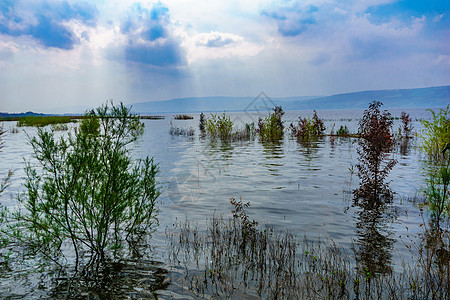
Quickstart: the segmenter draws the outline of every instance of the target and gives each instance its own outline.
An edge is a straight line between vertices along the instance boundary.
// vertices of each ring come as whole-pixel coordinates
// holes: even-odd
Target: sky
[[[367,90],[428,87],[450,85],[450,0],[294,0],[290,1],[242,0],[170,0],[164,1],[108,0],[85,1],[77,0],[0,0],[0,112],[36,111],[48,113],[65,111],[79,107],[95,107],[110,99],[127,104],[186,97],[223,96],[257,96],[261,91],[272,97],[326,95]]]

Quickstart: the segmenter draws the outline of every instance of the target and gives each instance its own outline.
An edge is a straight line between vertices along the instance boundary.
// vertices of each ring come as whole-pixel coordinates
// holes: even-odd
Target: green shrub
[[[337,129],[336,135],[339,136],[348,136],[350,135],[349,128],[348,130],[347,126],[342,126],[342,124],[338,130]]]
[[[245,128],[241,129],[234,129],[233,126],[234,125],[229,116],[224,113],[221,115],[223,116],[211,114],[211,118],[205,120],[203,113],[200,116],[200,121],[199,126],[202,135],[206,132],[206,134],[213,139],[217,138],[224,142],[238,141],[247,140],[254,138],[256,132],[254,123],[249,123],[245,124]]]
[[[71,246],[70,252],[75,254],[75,270],[79,265],[80,261],[84,261],[85,270],[96,270],[112,257],[111,250],[124,249],[132,250],[155,222],[156,214],[156,199],[160,195],[154,179],[159,167],[149,158],[133,162],[128,146],[143,134],[143,123],[122,104],[116,106],[106,104],[94,111],[89,112],[74,133],[64,137],[56,138],[54,132],[39,128],[36,137],[29,138],[37,164],[29,162],[26,166],[26,194],[19,198],[22,209],[11,213],[15,222],[3,229],[3,235],[9,235],[15,245],[24,245],[25,249],[33,251],[61,266],[67,259],[67,247]]]
[[[284,131],[284,127],[282,119],[284,112],[281,106],[276,106],[273,113],[272,113],[267,117],[263,120],[259,117],[258,126],[258,130],[260,137],[261,141],[280,141],[283,137]]]
[[[298,125],[296,126],[291,123],[290,126],[291,134],[299,140],[304,141],[308,141],[316,139],[320,136],[324,134],[325,128],[323,121],[318,116],[316,111],[314,109],[314,114],[312,119],[308,118],[303,118],[299,117]]]
[[[422,139],[420,150],[427,154],[429,160],[433,163],[439,164],[444,158],[442,151],[447,144],[450,143],[450,107],[448,104],[446,109],[440,109],[439,114],[430,109],[428,109],[432,114],[432,121],[424,120],[420,121],[424,127],[420,135]]]
[[[228,116],[224,113],[223,112],[222,116],[213,114],[211,114],[211,118],[206,119],[206,130],[210,137],[214,138],[218,138],[222,140],[230,140],[232,136],[233,126],[233,124],[229,116]]]
[[[450,207],[450,167],[448,162],[447,164],[430,170],[430,174],[425,191],[434,219],[439,223],[442,214],[448,214]]]
[[[385,202],[390,202],[392,199],[392,194],[385,180],[389,173],[398,161],[392,159],[390,160],[385,157],[392,149],[394,145],[393,137],[391,132],[393,121],[389,112],[385,111],[381,112],[380,109],[382,103],[374,100],[365,111],[362,119],[360,120],[358,133],[361,137],[358,142],[359,147],[357,150],[359,163],[357,164],[358,176],[361,181],[360,187],[354,191],[355,201],[358,203],[361,199],[364,208],[373,208]]]

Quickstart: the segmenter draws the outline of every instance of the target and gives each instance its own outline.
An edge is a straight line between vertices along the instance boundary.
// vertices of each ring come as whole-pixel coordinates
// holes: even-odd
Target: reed
[[[195,130],[192,128],[187,129],[183,128],[179,128],[172,125],[171,126],[169,130],[169,133],[174,136],[194,136],[195,134]]]
[[[175,114],[174,119],[179,120],[186,120],[193,119],[193,116],[192,116],[185,114],[178,114],[180,115],[176,115]]]
[[[424,226],[417,243],[409,248],[416,264],[405,264],[400,272],[372,273],[360,266],[354,252],[339,246],[330,240],[314,242],[307,239],[299,240],[289,232],[276,232],[268,227],[260,227],[256,221],[251,220],[247,212],[250,204],[231,199],[233,217],[213,216],[206,222],[206,231],[201,231],[187,220],[183,222],[176,222],[173,228],[165,230],[169,244],[169,261],[175,266],[182,266],[185,271],[182,281],[177,283],[190,290],[196,297],[231,298],[258,296],[267,299],[448,299],[450,295],[449,234],[448,230],[433,231],[430,227]]]

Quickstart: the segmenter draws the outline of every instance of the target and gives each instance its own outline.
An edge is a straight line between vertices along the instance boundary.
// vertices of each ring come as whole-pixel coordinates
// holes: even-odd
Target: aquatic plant
[[[72,122],[72,117],[68,116],[27,116],[25,117],[21,117],[18,119],[17,126],[35,126],[40,127],[48,125],[52,125]]]
[[[179,128],[172,125],[171,126],[169,130],[169,132],[171,135],[182,136],[194,136],[195,134],[195,130],[192,128],[187,129],[183,128]]]
[[[450,140],[450,110],[448,105],[446,109],[440,109],[439,114],[430,109],[426,110],[432,113],[432,121],[424,120],[420,121],[425,128],[421,132],[422,142],[421,146],[421,150],[425,152],[433,162],[439,162],[444,158],[443,154],[443,150]]]
[[[13,172],[11,168],[8,172],[8,173],[5,178],[2,179],[0,183],[0,195],[3,193],[10,184],[11,176],[12,178]],[[4,148],[4,143],[3,138],[6,132],[7,131],[3,129],[3,124],[0,128],[0,154],[2,151],[3,146]],[[0,218],[1,220],[1,216]]]
[[[6,132],[7,131],[3,129],[3,124],[0,128],[0,153],[1,151],[1,150],[4,146],[3,138]]]
[[[174,119],[179,120],[186,120],[193,119],[193,116],[192,116],[185,114],[178,114],[180,115],[176,115],[175,114]]]
[[[361,198],[365,207],[372,207],[377,205],[381,202],[389,202],[392,198],[392,194],[385,180],[391,169],[396,165],[396,160],[392,159],[385,159],[386,155],[392,150],[394,144],[391,132],[393,121],[389,112],[385,111],[381,112],[380,109],[382,103],[378,101],[374,101],[370,103],[369,108],[365,110],[362,118],[359,123],[358,133],[361,137],[358,142],[359,146],[357,150],[359,163],[356,165],[358,170],[358,176],[361,182],[359,188],[354,191],[355,201],[358,203]]]
[[[407,138],[408,138],[412,137],[412,133],[413,129],[412,120],[410,116],[410,115],[405,112],[402,111],[401,113],[401,117],[400,118],[402,123],[402,127],[400,127],[401,136]]]
[[[421,141],[420,150],[426,154],[431,163],[436,164],[441,163],[444,159],[443,150],[448,143],[450,143],[450,105],[447,105],[446,109],[440,109],[438,113],[430,109],[426,110],[432,113],[432,120],[422,120],[421,123],[425,128],[420,132]]]
[[[432,215],[438,223],[441,218],[441,215],[445,213],[448,214],[450,210],[450,158],[448,163],[437,168],[431,168],[430,174],[427,182],[427,186],[425,190],[425,193],[429,202]]]
[[[276,232],[269,227],[260,227],[256,221],[251,219],[246,211],[251,204],[231,199],[233,218],[213,215],[207,222],[205,231],[201,231],[187,220],[183,222],[176,222],[172,230],[166,228],[166,235],[169,241],[169,259],[177,273],[182,265],[185,272],[176,283],[189,290],[197,297],[216,298],[243,298],[247,295],[261,297],[265,299],[446,299],[450,296],[450,275],[448,231],[434,232],[425,227],[421,242],[409,247],[416,263],[412,265],[403,264],[401,272],[378,272],[362,268],[358,259],[352,252],[337,245],[331,240],[314,242],[306,239],[299,241],[289,232]],[[377,243],[374,247],[383,247]],[[384,257],[374,257],[382,260]]]
[[[215,138],[219,138],[222,140],[228,140],[232,137],[233,124],[229,116],[228,116],[224,113],[220,115],[211,114],[211,118],[206,119],[206,130],[210,137]]]
[[[351,135],[350,134],[349,130],[346,125],[344,126],[341,125],[339,129],[336,131],[336,135],[339,136],[343,136],[343,137]]]
[[[156,120],[165,119],[165,116],[152,115],[150,116],[142,116],[142,115],[138,117],[141,119],[145,119]]]
[[[205,129],[205,116],[203,112],[200,115],[199,124],[199,128],[201,133],[204,133]]]
[[[284,126],[282,120],[284,112],[281,106],[275,106],[273,113],[270,113],[268,117],[263,120],[259,117],[258,123],[258,127],[257,131],[262,141],[278,141],[283,138],[284,130]]]
[[[449,189],[450,181],[450,155],[448,149],[450,141],[450,113],[449,106],[445,109],[440,109],[439,114],[429,109],[432,114],[432,120],[421,120],[424,127],[420,134],[421,138],[421,144],[419,149],[426,154],[427,158],[424,164],[424,169],[427,176],[426,188],[424,190],[433,217],[439,225],[439,223],[442,215],[450,212],[450,193]]]
[[[79,128],[66,137],[57,138],[54,132],[39,128],[35,137],[30,137],[29,142],[32,147],[36,162],[27,162],[25,185],[27,193],[19,197],[20,208],[10,213],[9,217],[12,221],[2,228],[2,233],[15,245],[14,249],[36,254],[41,258],[54,263],[62,270],[66,261],[74,265],[76,274],[80,264],[84,267],[82,274],[97,274],[108,259],[119,259],[122,250],[134,251],[156,221],[156,199],[160,195],[154,178],[159,169],[149,157],[134,163],[128,146],[143,134],[143,126],[138,117],[130,113],[130,109],[121,104],[115,107],[112,102],[87,113]],[[75,256],[74,262],[68,258]]]
[[[66,124],[52,124],[51,126],[53,131],[65,131],[69,129],[68,125]]]
[[[325,128],[323,120],[319,118],[316,111],[314,109],[314,114],[312,119],[308,118],[303,118],[299,117],[298,125],[296,127],[292,122],[290,125],[291,134],[299,140],[304,141],[309,141],[314,140],[323,135],[326,128]]]
[[[230,118],[224,113],[221,115],[217,115],[211,114],[211,118],[206,119],[206,126],[205,124],[206,133],[210,138],[214,139],[219,138],[222,142],[226,142],[242,140],[249,140],[255,136],[255,128],[254,123],[245,124],[245,128],[240,130],[233,128],[233,123]],[[200,127],[201,125],[204,123],[200,123]]]
[[[246,123],[244,128],[239,130],[240,129],[235,130],[232,135],[232,140],[239,141],[245,141],[250,140],[254,138],[256,134],[256,130],[255,125],[252,121],[252,123]]]

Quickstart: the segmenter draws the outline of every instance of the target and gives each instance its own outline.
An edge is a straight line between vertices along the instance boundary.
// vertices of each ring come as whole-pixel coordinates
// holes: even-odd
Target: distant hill
[[[29,112],[17,113],[6,113],[0,112],[0,118],[14,118],[30,116],[45,116],[45,114],[28,111]]]
[[[287,98],[271,99],[264,94],[257,97],[228,97],[224,96],[206,97],[201,97],[179,98],[170,100],[138,103],[132,104],[132,111],[140,113],[171,113],[194,112],[212,112],[256,110],[262,106],[266,106],[270,109],[275,105],[284,105],[284,103],[292,103],[300,101],[313,99],[317,97],[291,97]]]
[[[358,92],[325,96],[305,96],[278,98],[269,98],[263,93],[256,97],[200,97],[182,98],[160,101],[137,103],[132,105],[133,111],[139,113],[169,113],[206,112],[240,111],[247,110],[257,110],[268,105],[271,109],[274,105],[280,105],[286,110],[335,109],[350,109],[367,108],[369,103],[374,100],[382,101],[385,108],[420,108],[443,107],[450,103],[450,86],[437,87],[410,89],[380,90]]]
[[[368,107],[368,103],[374,100],[381,101],[384,108],[421,108],[444,107],[450,103],[450,86],[444,86],[440,87],[436,87],[413,89],[380,90],[372,91],[366,91],[334,95],[330,96],[317,98],[305,101],[297,101],[286,106],[286,110],[321,109],[346,109],[359,108],[363,109]]]

